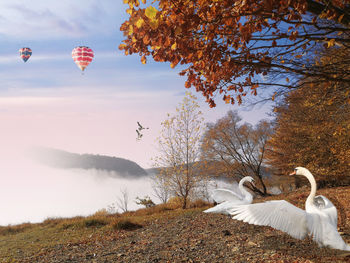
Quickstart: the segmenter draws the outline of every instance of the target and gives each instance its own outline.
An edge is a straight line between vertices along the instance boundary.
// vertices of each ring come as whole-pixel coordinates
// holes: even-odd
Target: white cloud
[[[24,38],[31,39],[73,38],[88,36],[94,34],[105,34],[117,30],[117,19],[114,17],[120,17],[119,12],[122,4],[117,1],[111,0],[104,1],[92,0],[79,0],[73,1],[65,0],[55,1],[33,0],[29,1],[23,0],[3,0],[0,2],[1,16],[1,21],[0,34],[18,39]]]

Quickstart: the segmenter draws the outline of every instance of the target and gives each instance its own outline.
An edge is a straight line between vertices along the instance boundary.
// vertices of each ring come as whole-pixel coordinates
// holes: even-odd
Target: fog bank
[[[123,177],[112,178],[109,172],[97,170],[70,169],[66,170],[47,167],[31,160],[22,152],[18,151],[14,151],[0,154],[2,161],[0,164],[0,201],[0,225],[16,224],[24,222],[40,222],[50,217],[69,217],[81,215],[86,216],[115,203],[120,193],[120,189],[127,189],[129,194],[129,209],[133,210],[139,208],[135,203],[135,198],[148,195],[154,200],[150,180],[146,177],[139,179],[130,179]]]

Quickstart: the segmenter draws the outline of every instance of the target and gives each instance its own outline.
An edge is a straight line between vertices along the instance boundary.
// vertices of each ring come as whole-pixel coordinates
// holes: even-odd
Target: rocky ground
[[[319,247],[309,239],[301,241],[294,239],[283,233],[268,227],[255,226],[230,219],[227,215],[207,214],[198,212],[184,214],[170,220],[160,219],[142,228],[131,231],[113,231],[104,236],[90,236],[89,239],[75,244],[69,244],[65,246],[58,246],[45,251],[38,255],[23,260],[22,262],[43,262],[47,263],[62,262],[185,262],[350,262],[350,253]],[[344,235],[343,237],[349,244],[350,235]]]

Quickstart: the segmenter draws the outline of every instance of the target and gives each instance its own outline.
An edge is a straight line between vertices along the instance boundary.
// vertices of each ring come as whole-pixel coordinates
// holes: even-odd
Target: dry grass
[[[10,225],[6,227],[0,226],[0,235],[6,236],[7,235],[15,234],[23,232],[29,229],[34,227],[34,224],[28,223],[25,223],[21,224],[12,226]]]
[[[149,221],[165,216],[170,216],[170,214],[176,214],[184,212],[181,208],[181,200],[174,198],[165,204],[160,204],[152,207],[139,209],[135,211],[129,211],[122,214],[117,213],[111,214],[105,209],[100,210],[90,216],[86,217],[79,216],[70,218],[48,218],[39,224],[24,223],[19,225],[0,226],[0,236],[6,236],[24,232],[35,227],[42,228],[53,228],[59,230],[89,228],[110,227],[113,229],[119,229],[117,226],[125,224],[126,225],[130,222],[136,225],[141,225],[146,223]],[[202,200],[198,200],[189,203],[188,208],[200,208],[209,206],[210,204]],[[177,210],[177,212],[173,213],[171,212]]]
[[[87,247],[90,242],[94,242],[99,239],[104,240],[109,237],[112,238],[116,236],[124,235],[125,231],[130,231],[142,227],[146,229],[156,221],[166,222],[182,215],[190,218],[199,213],[210,205],[206,202],[199,200],[189,203],[189,208],[185,210],[181,209],[181,204],[176,199],[171,202],[121,214],[110,214],[105,210],[101,210],[90,216],[86,217],[60,218],[49,218],[38,224],[31,224],[27,223],[13,226],[0,227],[0,262],[31,262],[22,260],[44,252],[47,253],[57,247],[69,247],[73,244],[85,244]],[[345,229],[349,229],[350,221],[345,219],[350,218],[349,200],[350,192],[350,187],[337,187],[339,188],[321,189],[318,193],[326,196],[337,206],[339,214],[339,227]],[[288,194],[259,199],[253,202],[260,202],[273,199],[284,199],[302,208],[310,189],[306,187]]]
[[[157,205],[153,207],[141,209],[120,214],[119,213],[111,214],[105,210],[101,210],[90,216],[86,217],[79,216],[71,218],[49,218],[38,224],[32,224],[28,223],[17,225],[0,227],[0,262],[22,262],[24,258],[30,258],[30,257],[59,246],[69,246],[73,244],[89,243],[92,236],[103,238],[116,231],[131,231],[143,227],[157,219],[169,219],[194,211],[200,212],[198,207],[204,203],[197,201],[190,205],[190,209],[183,210],[178,202],[169,202],[171,203]]]

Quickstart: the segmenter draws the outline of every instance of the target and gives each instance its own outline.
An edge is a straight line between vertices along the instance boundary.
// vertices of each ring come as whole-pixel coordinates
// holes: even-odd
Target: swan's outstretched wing
[[[229,214],[228,211],[229,208],[230,210],[233,206],[231,202],[227,201],[224,202],[219,204],[215,206],[203,211],[203,212],[208,213],[216,213]]]
[[[227,201],[234,202],[238,202],[238,203],[242,201],[243,197],[238,194],[238,193],[231,191],[227,189],[215,189],[213,192],[212,198],[213,198],[215,202],[220,203]]]
[[[251,224],[269,226],[287,233],[293,237],[298,239],[302,239],[306,236],[308,232],[307,228],[306,215],[305,211],[295,206],[284,200],[276,200],[272,201],[268,201],[263,203],[259,203],[244,205],[237,206],[229,210],[229,214],[233,215],[233,219],[240,220]]]

